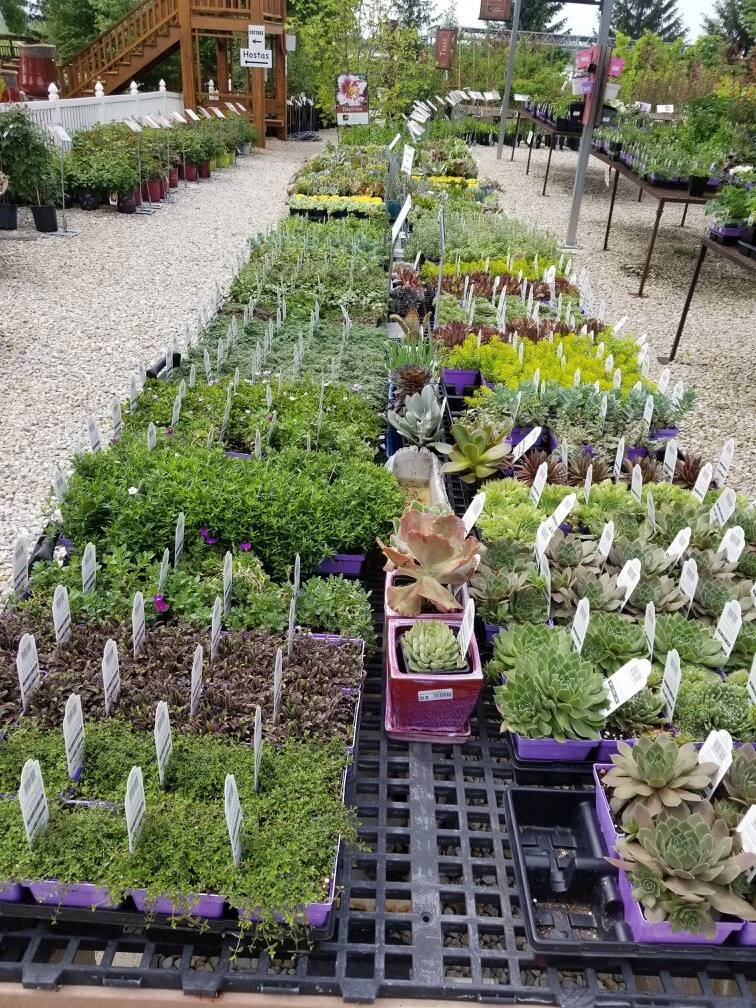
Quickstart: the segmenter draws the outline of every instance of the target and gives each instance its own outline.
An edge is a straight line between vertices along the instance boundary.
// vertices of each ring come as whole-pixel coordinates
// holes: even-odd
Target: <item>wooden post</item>
[[[217,70],[216,85],[218,90],[222,95],[229,91],[228,81],[229,75],[228,46],[228,40],[225,38],[216,38],[216,72]]]
[[[184,106],[193,109],[197,106],[197,84],[195,78],[193,55],[193,35],[191,21],[191,0],[178,0],[178,13],[180,37],[180,51],[182,86]]]
[[[252,98],[251,117],[258,133],[257,146],[263,149],[266,145],[265,108],[265,85],[263,69],[252,69],[250,73],[252,84]],[[251,24],[264,25],[263,8],[263,0],[250,0]]]
[[[286,44],[286,33],[275,37],[275,71],[276,97],[276,111],[283,121],[283,126],[277,128],[277,137],[285,141],[287,133],[287,116],[286,112],[287,104]]]

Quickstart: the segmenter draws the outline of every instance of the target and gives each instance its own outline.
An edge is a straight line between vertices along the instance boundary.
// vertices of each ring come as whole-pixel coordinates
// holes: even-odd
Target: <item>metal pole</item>
[[[497,152],[497,159],[501,161],[510,102],[515,58],[516,42],[522,4],[522,0],[515,0],[510,40],[510,47],[501,116]]]
[[[572,198],[572,202],[565,243],[568,248],[577,248],[577,232],[588,164],[590,154],[595,121],[602,109],[608,61],[606,57],[601,67],[597,68],[596,80],[597,100],[593,115],[583,128]],[[614,0],[603,0],[598,38],[598,43],[607,58],[605,49],[608,45],[611,19]]]

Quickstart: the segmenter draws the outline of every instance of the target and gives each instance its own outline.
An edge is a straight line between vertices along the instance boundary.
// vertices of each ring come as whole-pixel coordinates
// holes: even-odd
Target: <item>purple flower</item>
[[[167,612],[169,607],[164,598],[161,594],[156,594],[158,595],[153,596],[153,602],[155,610],[159,613],[163,613]]]
[[[206,527],[202,527],[199,531],[200,538],[202,538],[206,545],[213,545],[217,544],[218,540],[217,538],[211,535],[209,531]]]
[[[245,542],[240,544],[239,548],[244,551],[248,551],[251,549],[251,545],[249,542]]]
[[[203,538],[204,538],[209,534],[209,530],[205,527],[201,527],[199,530],[199,535]]]

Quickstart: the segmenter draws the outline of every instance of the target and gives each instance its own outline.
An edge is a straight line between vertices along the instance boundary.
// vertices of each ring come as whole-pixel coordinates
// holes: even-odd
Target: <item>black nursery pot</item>
[[[119,195],[117,207],[119,212],[126,214],[132,214],[136,213],[137,205],[133,194],[134,193],[120,196]]]
[[[79,194],[79,202],[82,209],[88,211],[93,211],[98,209],[100,204],[99,198],[93,192],[86,191]]]
[[[387,202],[387,209],[389,220],[392,222],[396,220],[401,210],[402,204],[402,200],[390,199]]]
[[[32,206],[31,209],[37,231],[43,233],[55,233],[58,229],[56,208],[52,205],[45,205],[43,206]]]
[[[17,206],[14,204],[0,203],[0,230],[17,230]]]
[[[688,183],[688,192],[690,196],[702,197],[705,193],[708,181],[708,177],[698,176],[690,176]]]

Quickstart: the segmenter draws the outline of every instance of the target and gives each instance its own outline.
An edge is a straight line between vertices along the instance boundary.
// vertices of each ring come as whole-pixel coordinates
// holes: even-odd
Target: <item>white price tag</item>
[[[275,659],[273,681],[273,724],[276,724],[279,716],[282,696],[283,680],[283,653],[281,648],[278,648]]]
[[[643,415],[644,422],[650,429],[654,411],[654,400],[653,396],[649,394],[646,399]]]
[[[31,845],[34,840],[47,826],[49,819],[49,810],[39,760],[29,759],[23,766],[18,797],[27,839]]]
[[[475,497],[466,511],[462,518],[466,533],[469,534],[482,513],[485,505],[486,496],[485,492],[480,492]]]
[[[181,412],[182,402],[181,396],[177,395],[174,401],[172,409],[171,422],[172,429],[176,427],[179,421]]]
[[[604,682],[610,703],[603,713],[607,716],[612,713],[642,690],[647,684],[651,671],[651,663],[646,659],[632,659]]]
[[[22,710],[26,710],[29,698],[39,684],[41,676],[35,638],[33,634],[25,633],[20,639],[16,662],[22,705]]]
[[[541,522],[536,532],[535,541],[535,554],[538,559],[544,554],[557,527],[552,515],[550,517]]]
[[[598,548],[598,553],[602,563],[605,562],[612,547],[615,533],[614,521],[608,521],[605,525],[600,538]]]
[[[656,628],[656,613],[653,601],[647,603],[644,620],[644,630],[649,657],[653,660]]]
[[[121,685],[119,659],[117,644],[114,639],[109,639],[106,643],[103,654],[102,663],[102,672],[104,699],[106,716],[109,716],[119,696]]]
[[[577,503],[577,495],[573,493],[563,499],[553,513],[553,518],[556,527],[559,527],[566,519]]]
[[[176,524],[174,540],[174,568],[178,566],[184,550],[185,520],[185,516],[183,512],[178,515]]]
[[[190,369],[188,383],[188,388],[194,388],[196,384],[196,364],[192,363]]]
[[[138,377],[135,373],[131,375],[129,389],[129,405],[130,413],[134,413],[137,407],[137,403],[140,392]]]
[[[588,467],[584,483],[584,498],[587,505],[589,503],[593,479],[593,464],[591,463]]]
[[[59,584],[54,591],[52,607],[52,613],[56,639],[58,645],[63,645],[70,639],[71,633],[71,616],[70,607],[67,589],[64,585]]]
[[[613,477],[615,482],[619,480],[622,469],[625,451],[625,440],[624,437],[619,439],[613,466]]]
[[[254,788],[256,792],[259,791],[259,776],[261,763],[263,742],[262,721],[262,711],[260,705],[257,705],[255,711],[254,734],[253,747],[254,745]]]
[[[756,656],[755,654],[752,664],[747,686],[749,696],[751,703],[756,705]]]
[[[714,480],[718,486],[722,487],[726,483],[735,454],[735,438],[730,438],[725,442],[714,476]]]
[[[615,391],[619,391],[621,388],[622,380],[622,376],[621,369],[618,368],[614,371],[612,384]]]
[[[417,695],[419,702],[427,702],[447,700],[452,700],[454,697],[454,691],[450,688],[442,688],[442,689],[419,691]]]
[[[76,694],[70,694],[65,706],[63,724],[63,732],[69,778],[73,780],[77,780],[83,768],[85,740],[83,713],[80,696]]]
[[[474,627],[475,611],[475,605],[473,600],[469,599],[466,605],[462,621],[457,638],[457,642],[462,659],[466,660],[468,651],[472,640]]]
[[[689,558],[683,565],[679,585],[680,591],[688,600],[688,610],[693,600],[698,584],[699,576],[695,559]]]
[[[674,648],[667,653],[664,674],[661,686],[661,693],[664,701],[668,719],[672,720],[681,681],[681,668],[679,654]]]
[[[220,640],[222,617],[223,608],[221,599],[216,597],[213,608],[211,622],[210,660],[211,662],[215,660],[218,652]]]
[[[604,393],[601,399],[599,413],[599,418],[602,423],[602,425],[605,420],[607,415],[608,407],[608,397],[606,393]]]
[[[412,145],[405,144],[403,151],[403,156],[401,166],[401,171],[408,177],[412,176],[411,175],[415,154],[415,149]]]
[[[744,853],[756,854],[756,806],[752,805],[747,811],[736,828],[741,837],[741,846]],[[756,867],[752,867],[746,871],[746,877],[751,881],[756,875]]]
[[[581,653],[590,620],[590,604],[588,598],[581,598],[577,605],[570,632],[573,645],[578,653]]]
[[[539,560],[539,572],[544,581],[544,590],[546,601],[546,612],[547,620],[551,616],[551,589],[552,583],[550,566],[547,558],[542,555]]]
[[[145,626],[144,600],[141,592],[137,592],[134,597],[132,608],[132,631],[133,653],[135,657],[139,654],[144,643],[146,631]]]
[[[172,752],[172,735],[168,707],[166,701],[160,701],[157,705],[155,716],[154,731],[154,737],[161,788],[165,786],[165,774]]]
[[[726,488],[720,495],[710,511],[709,516],[710,524],[723,527],[731,517],[734,512],[736,504],[736,496],[735,491],[731,488]]]
[[[641,500],[642,496],[643,480],[642,471],[639,465],[635,464],[632,470],[631,485],[630,489],[633,496],[639,501]]]
[[[94,452],[101,450],[102,445],[102,441],[98,426],[94,418],[90,416],[87,421],[87,431],[91,450]]]
[[[96,584],[97,569],[96,552],[96,546],[92,543],[88,543],[84,551],[81,570],[82,580],[82,590],[84,594],[88,594],[94,591]]]
[[[130,854],[134,854],[141,836],[146,810],[146,803],[142,771],[140,767],[134,766],[130,771],[127,783],[124,803],[129,849]]]
[[[666,446],[663,462],[663,470],[665,478],[669,483],[673,482],[675,472],[677,463],[678,453],[677,442],[673,439],[668,442]]]
[[[231,610],[232,598],[233,568],[233,560],[231,552],[228,550],[224,557],[223,570],[223,594],[224,612],[227,613]]]
[[[657,383],[657,387],[661,393],[665,393],[671,377],[671,372],[669,367],[665,367],[661,372]]]
[[[170,550],[166,547],[163,554],[159,571],[158,582],[158,593],[162,593],[164,587],[166,583],[170,568]]]
[[[58,466],[56,466],[54,474],[53,481],[55,495],[59,503],[63,501],[67,491],[68,483],[67,479]]]
[[[729,659],[742,626],[742,611],[738,600],[733,599],[725,604],[713,635],[720,641],[725,658]]]
[[[113,430],[113,436],[116,440],[120,437],[122,430],[122,414],[120,401],[118,398],[114,398],[111,403],[111,415]]]
[[[196,715],[203,686],[203,674],[204,650],[202,645],[198,644],[195,649],[192,666],[191,675],[190,700],[190,716],[193,717]]]
[[[686,527],[677,534],[668,548],[665,555],[674,563],[678,561],[687,549],[690,543],[692,532],[691,527]]]
[[[682,400],[685,390],[683,381],[678,381],[674,386],[669,397],[673,406],[678,406]]]
[[[726,532],[720,545],[717,550],[718,555],[723,553],[729,563],[736,564],[739,560],[745,547],[745,537],[744,532],[741,526],[734,526]]]
[[[12,584],[13,590],[17,595],[22,596],[26,594],[28,590],[28,564],[25,543],[22,538],[18,538],[14,544],[12,558]]]
[[[702,502],[709,489],[713,476],[713,467],[711,463],[707,463],[701,469],[691,494],[697,499]]]
[[[147,429],[147,444],[148,450],[153,450],[157,444],[157,430],[154,423],[150,422]]]
[[[296,594],[293,595],[290,601],[287,637],[287,657],[291,658],[295,633],[296,619]]]
[[[637,557],[627,561],[615,580],[617,587],[625,590],[625,597],[620,609],[624,607],[638,584],[641,576],[641,562]]]
[[[242,858],[241,833],[243,822],[242,811],[236,781],[234,775],[230,773],[226,775],[224,787],[224,809],[233,859],[236,866],[240,866]]]
[[[298,596],[301,582],[301,559],[298,552],[295,557],[293,572],[293,589],[295,596]]]
[[[729,769],[733,758],[733,741],[731,735],[725,730],[712,731],[704,742],[699,752],[698,760],[699,764],[712,763],[717,765],[717,770],[710,785],[705,792],[705,798],[711,797]]]
[[[548,465],[545,461],[539,466],[530,491],[530,496],[535,506],[538,506],[548,478]]]

